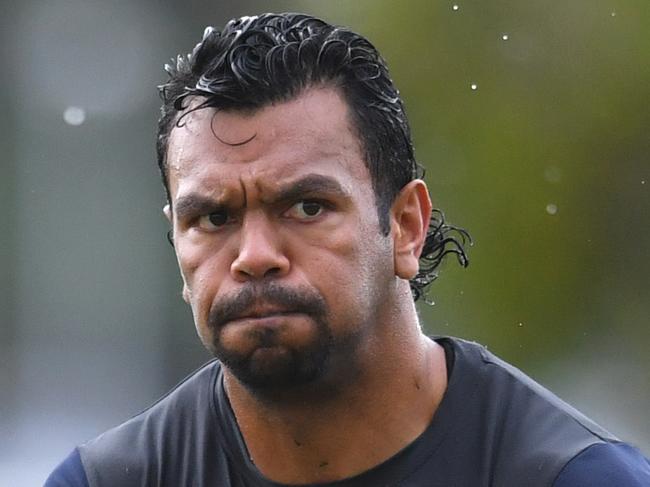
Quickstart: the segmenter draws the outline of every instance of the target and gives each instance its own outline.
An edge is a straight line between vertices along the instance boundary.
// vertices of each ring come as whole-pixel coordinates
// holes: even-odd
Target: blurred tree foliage
[[[5,289],[0,298],[0,408],[1,458],[6,450],[18,459],[17,476],[39,471],[45,475],[72,447],[147,406],[208,356],[196,336],[190,311],[180,297],[180,280],[173,252],[165,241],[166,223],[160,213],[163,197],[154,157],[154,130],[159,107],[155,86],[164,79],[162,66],[174,53],[191,51],[206,24],[220,26],[232,17],[270,11],[305,11],[364,33],[383,53],[406,102],[418,158],[425,167],[434,203],[452,223],[468,229],[475,241],[466,271],[449,259],[429,292],[435,306],[419,305],[426,332],[474,338],[535,377],[618,434],[650,452],[650,423],[646,418],[650,402],[650,260],[646,254],[650,244],[650,2],[646,0],[523,0],[400,0],[289,0],[86,2],[82,0],[9,2],[0,18],[3,53],[10,63],[0,74],[4,118],[0,122],[0,203],[4,204],[0,283]],[[85,107],[88,119],[80,126],[68,125],[61,116],[69,105]],[[34,452],[50,452],[51,458],[35,468]],[[16,480],[12,485],[38,484]]]
[[[479,340],[521,366],[541,368],[549,357],[561,357],[605,342],[641,361],[642,368],[650,365],[648,319],[650,308],[648,278],[650,262],[646,254],[649,242],[650,146],[650,35],[650,4],[646,0],[613,2],[585,0],[568,2],[500,1],[429,2],[424,0],[404,2],[373,1],[305,3],[330,19],[361,30],[376,44],[388,61],[393,76],[404,97],[413,128],[417,157],[425,165],[434,203],[445,211],[450,221],[469,229],[476,243],[470,250],[471,268],[462,272],[450,261],[443,266],[440,279],[430,288],[435,307],[420,307],[429,332],[459,335]]]

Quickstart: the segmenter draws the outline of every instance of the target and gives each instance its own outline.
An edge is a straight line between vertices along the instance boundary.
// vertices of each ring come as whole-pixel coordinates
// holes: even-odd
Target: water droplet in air
[[[523,323],[521,322],[519,322],[518,325],[519,327],[523,327]]]
[[[452,10],[454,11],[458,11],[459,9],[459,5],[455,4],[452,6]]]
[[[471,90],[476,91],[478,87],[477,84],[473,83],[470,86]]]
[[[550,203],[546,206],[546,210],[549,215],[553,215],[557,214],[558,209],[557,205],[553,204],[554,203]]]
[[[611,16],[614,17],[616,16],[616,12],[614,10],[612,13],[611,11]]]
[[[84,123],[86,116],[86,112],[82,107],[71,106],[66,108],[63,114],[63,118],[66,123],[73,126],[78,126]]]
[[[642,180],[641,183],[643,186],[645,184],[645,180]]]
[[[544,179],[551,183],[557,183],[561,181],[562,177],[562,173],[561,169],[556,166],[550,166],[544,169]]]
[[[506,41],[509,40],[509,36],[508,34],[504,34],[501,36],[502,40]]]

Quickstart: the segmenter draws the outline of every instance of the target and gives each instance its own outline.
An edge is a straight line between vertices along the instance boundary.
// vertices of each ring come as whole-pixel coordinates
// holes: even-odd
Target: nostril
[[[279,277],[288,272],[290,266],[286,257],[280,254],[263,258],[255,258],[249,254],[241,255],[231,264],[231,271],[236,278],[247,280],[252,278],[256,279],[268,277]]]
[[[280,268],[278,267],[274,267],[269,269],[265,272],[264,277],[274,277],[278,275],[282,272]]]

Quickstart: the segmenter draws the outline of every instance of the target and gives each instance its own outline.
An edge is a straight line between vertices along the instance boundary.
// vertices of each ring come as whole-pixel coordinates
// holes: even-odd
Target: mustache
[[[310,315],[317,319],[326,315],[327,307],[324,298],[314,290],[302,288],[289,288],[273,283],[264,284],[254,283],[246,286],[238,292],[224,297],[213,303],[208,316],[208,326],[212,329],[218,330],[229,322],[250,315],[256,307],[271,307],[283,313],[300,313]]]

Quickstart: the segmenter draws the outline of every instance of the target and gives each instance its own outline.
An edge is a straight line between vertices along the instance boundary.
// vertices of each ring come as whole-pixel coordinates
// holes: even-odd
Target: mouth
[[[272,309],[252,310],[237,316],[228,321],[225,325],[234,325],[248,323],[260,326],[273,326],[279,324],[289,317],[294,317],[302,314],[292,310]]]
[[[207,320],[207,326],[215,331],[232,325],[245,326],[259,326],[265,324],[269,326],[302,326],[309,322],[318,321],[327,314],[327,308],[321,296],[312,290],[299,288],[293,289],[285,288],[272,284],[248,285],[234,293],[225,295],[220,299],[214,302],[208,311]]]

